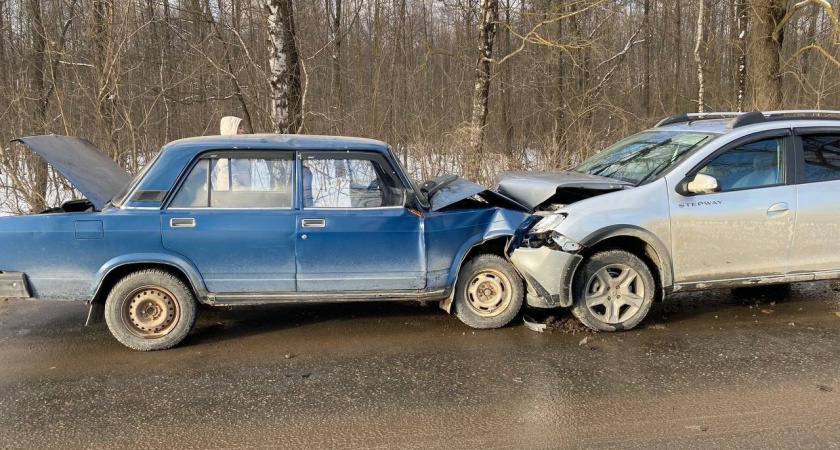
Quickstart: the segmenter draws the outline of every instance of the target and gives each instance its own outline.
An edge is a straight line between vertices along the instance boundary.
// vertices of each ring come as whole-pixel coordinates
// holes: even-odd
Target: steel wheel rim
[[[130,332],[136,336],[146,339],[153,339],[162,337],[170,333],[180,320],[181,312],[175,297],[171,292],[159,286],[144,286],[133,291],[122,300],[121,311],[123,323]]]
[[[616,324],[624,322],[635,316],[641,309],[645,296],[646,288],[643,278],[635,269],[623,264],[612,264],[603,267],[594,273],[586,285],[584,301],[589,311],[600,321],[610,324]]]
[[[499,315],[507,309],[511,302],[513,297],[512,286],[508,277],[497,270],[487,269],[476,273],[466,286],[466,295],[468,303],[473,311],[480,316],[485,317],[494,317]]]

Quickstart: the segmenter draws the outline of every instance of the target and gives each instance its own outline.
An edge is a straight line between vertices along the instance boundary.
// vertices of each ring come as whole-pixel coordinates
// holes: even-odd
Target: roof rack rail
[[[769,117],[772,116],[787,116],[792,115],[805,114],[810,116],[829,115],[840,115],[840,110],[779,110],[777,111],[767,111],[763,112],[764,115]]]
[[[732,129],[740,127],[773,120],[789,119],[793,120],[816,119],[823,115],[840,115],[840,111],[832,110],[780,110],[776,111],[751,112],[741,115],[735,118],[727,124],[727,128]]]
[[[693,113],[681,114],[668,117],[662,120],[654,126],[657,127],[672,124],[708,119],[717,119],[731,117],[736,117],[745,113],[735,112],[709,112],[705,113]]]
[[[726,127],[730,129],[772,120],[779,120],[784,118],[793,119],[811,119],[820,118],[820,116],[831,115],[840,116],[840,110],[778,110],[778,111],[730,112],[714,112],[681,114],[668,117],[662,120],[654,126],[657,127],[673,124],[690,122],[694,121],[711,119],[732,118]]]

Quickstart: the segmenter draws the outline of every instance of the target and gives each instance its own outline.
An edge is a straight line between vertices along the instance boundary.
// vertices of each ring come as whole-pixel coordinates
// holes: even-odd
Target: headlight
[[[564,251],[570,253],[575,253],[581,249],[581,244],[571,239],[556,232],[552,232],[551,239]]]
[[[541,233],[552,229],[560,224],[566,218],[566,214],[552,214],[541,219],[530,231],[530,233],[535,234]]]

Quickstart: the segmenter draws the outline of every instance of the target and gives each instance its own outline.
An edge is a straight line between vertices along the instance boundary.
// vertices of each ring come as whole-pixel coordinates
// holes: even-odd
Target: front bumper
[[[525,278],[528,289],[526,300],[529,306],[541,308],[568,307],[572,305],[572,297],[571,288],[574,274],[582,259],[580,255],[553,249],[547,246],[536,248],[521,247],[513,249],[510,255],[510,260]]]
[[[0,271],[0,298],[31,298],[32,296],[25,274],[21,272]]]

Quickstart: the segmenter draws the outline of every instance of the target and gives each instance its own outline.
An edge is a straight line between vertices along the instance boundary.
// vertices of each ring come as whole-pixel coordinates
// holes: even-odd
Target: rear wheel
[[[649,268],[641,259],[631,253],[620,250],[611,250],[593,254],[579,269],[574,282],[574,300],[573,313],[583,324],[597,331],[608,331],[629,330],[638,325],[647,315],[653,302],[656,286]]]
[[[454,300],[455,314],[461,321],[473,328],[486,329],[503,327],[516,317],[523,303],[524,291],[522,282],[518,274],[510,263],[500,256],[489,254],[482,254],[466,262],[459,273]]]
[[[105,304],[105,316],[108,326],[114,337],[124,345],[135,350],[144,351],[160,350],[173,347],[183,340],[193,327],[196,317],[196,300],[190,289],[180,279],[165,271],[154,269],[140,271],[130,274],[119,281],[110,292]]]

